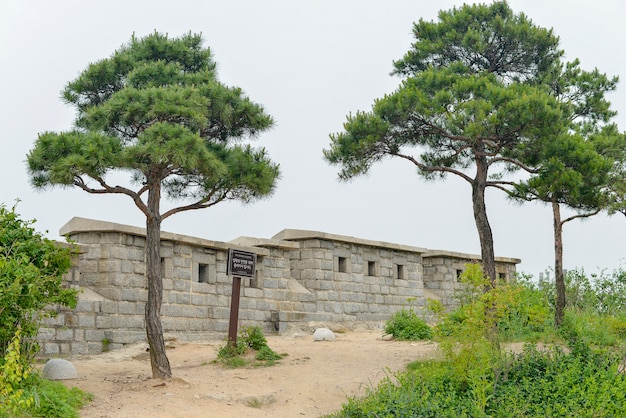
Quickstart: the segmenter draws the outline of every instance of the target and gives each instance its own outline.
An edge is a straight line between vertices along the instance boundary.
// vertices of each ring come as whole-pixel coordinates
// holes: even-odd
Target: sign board
[[[227,274],[239,277],[254,277],[255,271],[256,257],[256,253],[242,251],[233,249],[229,249],[228,256],[228,269]]]

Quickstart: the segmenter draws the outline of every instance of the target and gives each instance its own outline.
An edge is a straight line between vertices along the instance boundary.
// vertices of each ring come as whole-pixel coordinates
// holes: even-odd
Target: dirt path
[[[382,341],[380,331],[355,331],[337,335],[337,340],[330,342],[314,342],[311,334],[298,333],[287,336],[268,336],[268,344],[275,352],[289,354],[273,367],[250,369],[228,369],[211,362],[216,356],[217,349],[221,343],[188,344],[168,342],[168,354],[175,377],[171,381],[163,382],[150,379],[150,366],[145,344],[86,358],[72,360],[79,374],[79,379],[64,381],[69,386],[76,386],[95,395],[95,400],[81,411],[81,417],[113,418],[120,417],[318,417],[338,410],[348,397],[364,394],[366,388],[374,386],[382,378],[404,368],[406,364],[418,358],[434,356],[435,344],[424,342]]]

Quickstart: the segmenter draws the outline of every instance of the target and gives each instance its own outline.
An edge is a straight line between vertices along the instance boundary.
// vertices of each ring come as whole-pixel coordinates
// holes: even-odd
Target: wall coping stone
[[[373,247],[383,248],[414,253],[424,253],[430,250],[424,248],[411,246],[402,244],[392,243],[382,241],[372,240],[322,232],[317,231],[293,229],[285,229],[272,237],[273,240],[298,241],[316,239],[328,240]]]
[[[424,258],[432,258],[437,257],[456,258],[470,260],[475,260],[477,261],[483,258],[479,255],[470,254],[457,252],[444,250],[429,250],[421,255]],[[495,257],[495,261],[498,262],[510,264],[517,264],[521,263],[521,259],[517,258],[507,257]]]
[[[86,233],[95,232],[114,232],[137,236],[146,237],[146,229],[138,227],[110,222],[78,217],[74,217],[60,229],[59,233],[63,236],[68,236],[82,232]],[[163,231],[161,231],[161,241],[170,241],[226,251],[234,246],[243,251],[253,252],[259,255],[266,256],[270,256],[270,251],[266,248],[250,246],[211,240]]]
[[[235,244],[244,246],[257,247],[274,248],[290,250],[295,250],[300,248],[300,243],[284,240],[249,237],[247,236],[242,236],[228,242]]]

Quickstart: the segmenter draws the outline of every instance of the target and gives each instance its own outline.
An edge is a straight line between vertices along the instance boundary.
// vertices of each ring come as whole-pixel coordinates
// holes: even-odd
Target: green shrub
[[[476,387],[459,377],[456,365],[449,361],[435,362],[416,362],[409,365],[408,370],[385,379],[375,388],[370,388],[364,398],[350,398],[333,417],[473,417],[617,417],[626,415],[626,376],[618,371],[620,356],[605,350],[596,351],[580,341],[571,347],[571,354],[558,348],[542,351],[529,344],[519,355],[502,356],[490,369],[484,371],[483,379],[494,383],[481,399],[484,403],[480,403]]]
[[[244,327],[240,330],[240,338],[246,346],[254,350],[259,350],[267,346],[267,341],[263,333],[261,328],[257,326],[250,326]]]
[[[424,320],[420,318],[414,310],[410,308],[408,309],[403,307],[398,311],[396,311],[386,323],[384,329],[386,334],[393,335],[394,338],[401,340],[428,340],[432,338],[432,329]]]
[[[63,288],[62,277],[71,267],[71,257],[74,251],[71,247],[63,247],[45,238],[31,227],[34,221],[29,222],[21,220],[15,212],[15,208],[7,210],[4,205],[0,205],[0,360],[4,355],[19,328],[21,335],[20,354],[31,360],[40,349],[36,339],[40,321],[43,317],[55,315],[54,304],[75,307],[77,300],[76,290]]]
[[[284,356],[276,353],[267,345],[267,341],[260,327],[241,327],[236,345],[228,343],[218,349],[218,359],[216,360],[229,367],[234,368],[249,366],[256,367],[273,365]],[[252,356],[247,356],[251,350],[256,353]]]
[[[583,342],[579,341],[572,346],[569,354],[558,348],[546,351],[539,351],[536,347],[528,345],[523,353],[519,354],[505,371],[487,411],[491,416],[506,417],[531,416],[554,417],[573,416],[580,417],[609,417],[626,416],[626,377],[618,371],[620,356],[605,350],[595,351]]]
[[[261,347],[258,351],[255,358],[260,361],[267,361],[271,362],[273,361],[280,360],[283,356],[278,354],[272,350],[269,346],[265,345],[265,346]]]
[[[79,409],[88,403],[93,399],[93,395],[85,392],[77,388],[67,388],[63,383],[48,380],[35,375],[29,385],[27,390],[31,395],[35,401],[32,408],[28,409],[28,416],[58,418],[79,418]]]
[[[24,391],[25,381],[29,376],[31,372],[31,365],[20,355],[20,331],[18,328],[13,339],[7,348],[0,370],[0,416],[18,416],[20,412],[25,410],[33,405],[33,397]]]

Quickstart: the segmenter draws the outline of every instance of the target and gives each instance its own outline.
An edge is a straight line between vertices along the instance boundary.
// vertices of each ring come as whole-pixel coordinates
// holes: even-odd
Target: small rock
[[[52,380],[61,380],[74,379],[78,377],[77,371],[73,364],[68,361],[64,359],[51,359],[46,362],[43,368],[42,373],[43,377]]]
[[[390,341],[394,339],[393,335],[391,334],[387,334],[383,335],[381,339],[384,341]]]
[[[326,328],[317,328],[314,333],[313,337],[314,341],[333,341],[336,339],[335,335],[330,329]]]

